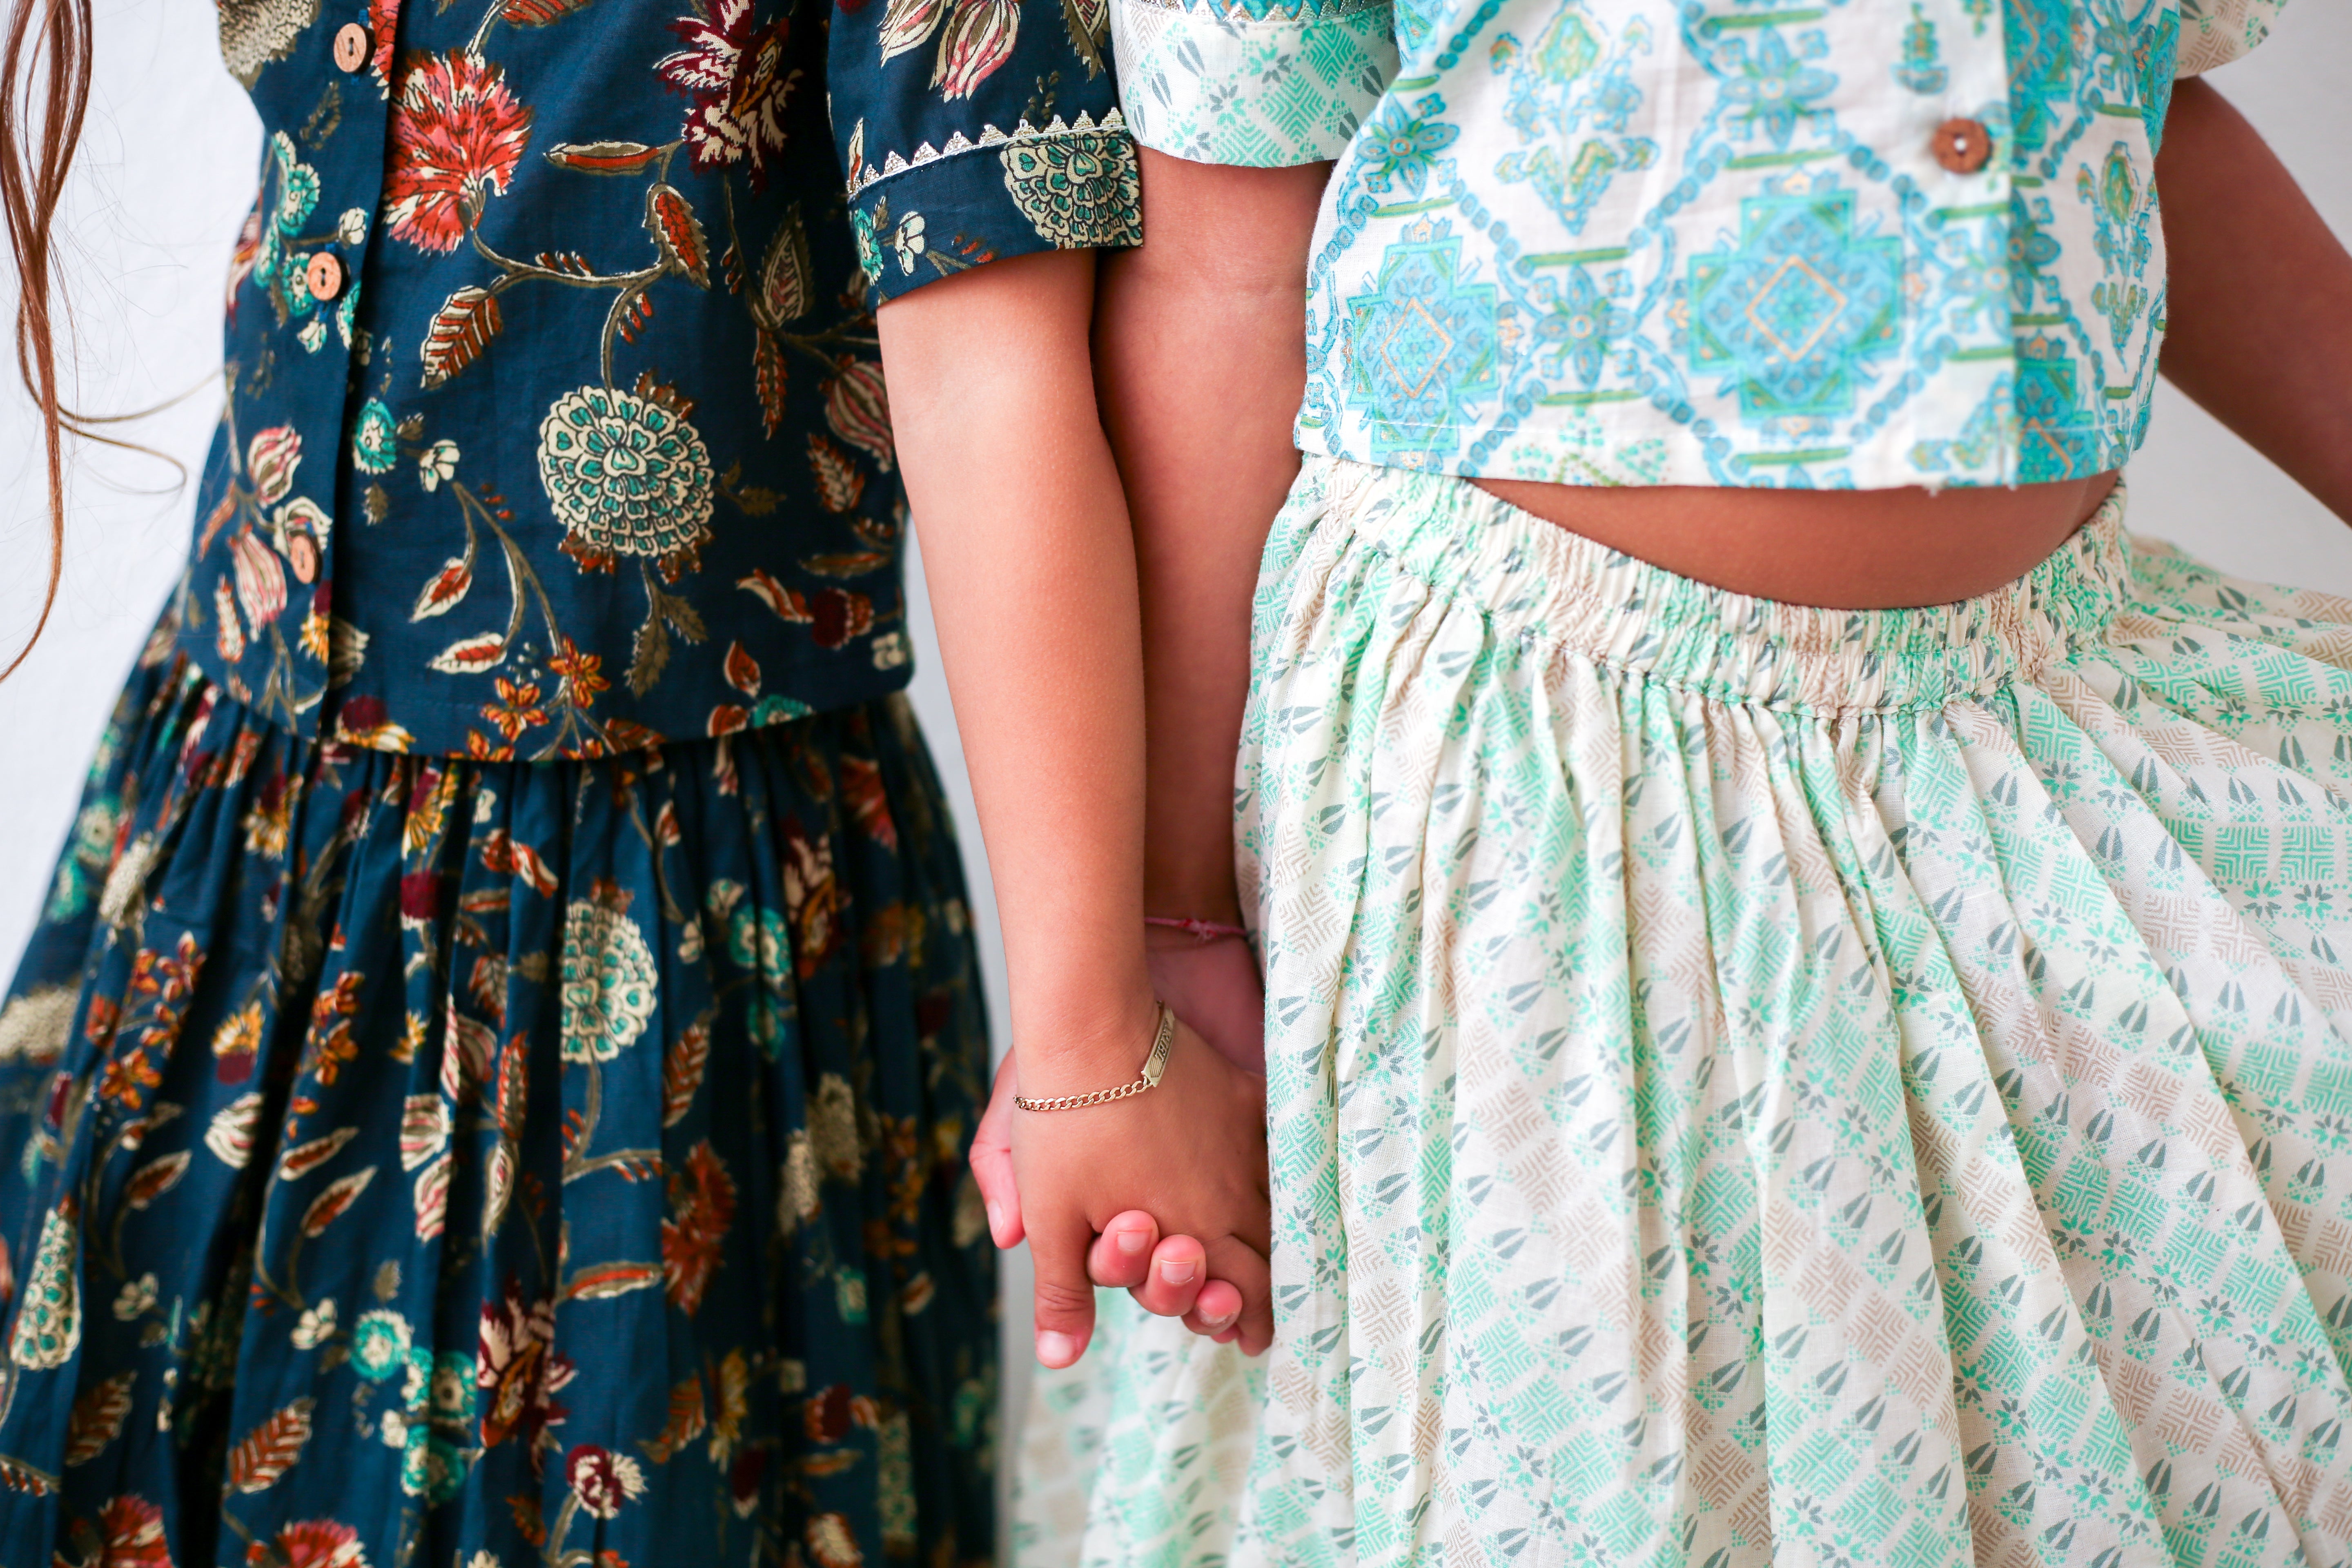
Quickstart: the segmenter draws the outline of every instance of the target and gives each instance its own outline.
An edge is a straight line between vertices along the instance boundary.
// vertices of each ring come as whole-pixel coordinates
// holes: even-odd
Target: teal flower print
[[[538,458],[543,488],[566,536],[559,547],[590,570],[611,570],[617,556],[652,557],[671,574],[709,539],[713,500],[712,467],[706,446],[686,416],[690,407],[667,389],[642,379],[635,392],[600,386],[586,386],[556,399],[541,424]]]
[[[1386,100],[1379,114],[1359,132],[1367,189],[1386,193],[1400,184],[1416,198],[1423,192],[1434,156],[1454,143],[1461,134],[1458,127],[1442,121],[1445,108],[1441,95],[1428,94],[1407,108],[1401,99]]]
[[[352,1338],[352,1358],[354,1367],[364,1379],[380,1383],[406,1369],[412,1337],[406,1320],[394,1311],[380,1310],[364,1313],[353,1327]]]
[[[396,426],[390,410],[378,399],[371,398],[364,404],[356,421],[352,441],[352,456],[355,466],[365,473],[379,474],[390,471],[398,458]]]
[[[1765,134],[1778,149],[1788,147],[1800,115],[1819,112],[1812,104],[1836,86],[1836,75],[1805,63],[1800,54],[1792,53],[1778,28],[1767,26],[1750,50],[1733,46],[1723,52],[1734,70],[1723,81],[1723,95],[1750,132]],[[1815,51],[1811,43],[1803,47],[1807,55]]]
[[[562,1055],[566,1061],[591,1063],[611,1060],[641,1037],[654,1012],[658,973],[650,949],[635,924],[621,910],[584,899],[572,903],[566,921],[562,956]]]

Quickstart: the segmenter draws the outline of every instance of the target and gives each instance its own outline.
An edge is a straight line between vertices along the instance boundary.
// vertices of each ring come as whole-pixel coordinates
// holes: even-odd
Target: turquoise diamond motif
[[[1444,220],[1425,219],[1409,226],[1383,254],[1379,272],[1363,292],[1348,299],[1352,342],[1348,403],[1367,415],[1376,461],[1408,453],[1424,460],[1453,452],[1477,394],[1493,389],[1496,376],[1496,288],[1470,282],[1456,275],[1462,243]]]
[[[1899,239],[1853,232],[1854,194],[1828,184],[1801,194],[1775,190],[1742,202],[1740,238],[1691,258],[1689,279],[1689,356],[1696,370],[1722,374],[1724,393],[1737,393],[1743,416],[1755,421],[1842,415],[1853,409],[1859,389],[1873,378],[1874,362],[1899,345],[1902,327],[1902,246]]]

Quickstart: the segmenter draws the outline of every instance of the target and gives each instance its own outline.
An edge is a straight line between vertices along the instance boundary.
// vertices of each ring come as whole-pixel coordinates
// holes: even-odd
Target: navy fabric
[[[547,765],[404,757],[297,737],[228,698],[159,640],[121,701],[37,933],[0,1019],[0,1276],[13,1297],[0,1372],[0,1562],[14,1565],[525,1568],[984,1562],[992,1551],[993,1258],[963,1156],[984,1092],[987,1052],[960,869],[937,784],[901,698],[656,752]]]
[[[226,416],[205,472],[189,574],[175,604],[185,652],[238,702],[287,729],[383,750],[519,760],[589,756],[730,731],[873,700],[908,679],[898,558],[904,515],[870,305],[980,262],[1040,249],[1134,244],[1141,234],[1134,153],[1116,107],[1100,0],[1070,0],[1055,13],[1013,0],[220,0],[223,55],[251,92],[268,134],[260,195],[236,249],[228,289]]]

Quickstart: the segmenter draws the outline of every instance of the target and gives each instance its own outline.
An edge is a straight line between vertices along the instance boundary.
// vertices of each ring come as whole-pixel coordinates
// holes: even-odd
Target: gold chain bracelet
[[[1079,1095],[1041,1100],[1014,1096],[1015,1106],[1026,1111],[1049,1111],[1078,1109],[1124,1099],[1158,1086],[1164,1073],[1176,1028],[1176,1016],[1165,1002],[1159,1003],[1158,1026],[1151,1049],[1138,1079],[1122,1086]]]

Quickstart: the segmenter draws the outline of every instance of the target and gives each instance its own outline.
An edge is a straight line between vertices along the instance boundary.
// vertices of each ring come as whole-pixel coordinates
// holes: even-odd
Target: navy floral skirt
[[[0,1268],[7,1305],[0,1379],[0,1562],[12,1567],[663,1568],[985,1561],[992,1548],[993,1263],[964,1153],[985,1090],[986,1043],[959,860],[938,784],[903,700],[592,763],[530,765],[390,755],[306,742],[263,723],[168,654],[153,652],[121,700],[38,930],[0,1017]]]

